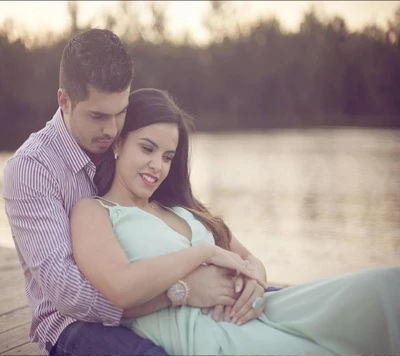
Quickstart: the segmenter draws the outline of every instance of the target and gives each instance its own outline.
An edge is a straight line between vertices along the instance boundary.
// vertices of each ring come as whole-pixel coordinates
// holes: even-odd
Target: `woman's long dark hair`
[[[168,207],[179,206],[183,207],[190,211],[196,218],[202,222],[213,235],[217,245],[229,250],[231,238],[231,231],[220,217],[212,215],[206,207],[193,196],[190,180],[189,165],[189,136],[194,130],[194,120],[177,105],[169,94],[165,91],[157,89],[146,88],[137,90],[131,93],[125,123],[120,135],[120,139],[124,140],[130,132],[152,124],[161,123],[172,123],[177,125],[179,133],[179,142],[171,166],[169,174],[152,196],[150,200],[155,200]],[[104,195],[111,187],[115,172],[115,160],[111,149],[106,152],[104,159],[97,168],[95,182],[100,196]]]

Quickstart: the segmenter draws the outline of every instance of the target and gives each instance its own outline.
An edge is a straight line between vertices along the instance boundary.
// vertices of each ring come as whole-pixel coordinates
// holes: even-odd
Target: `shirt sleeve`
[[[80,272],[72,256],[72,244],[70,236],[70,225],[68,213],[64,207],[61,199],[59,183],[41,163],[32,158],[24,156],[17,156],[9,160],[4,172],[3,191],[6,211],[16,247],[26,266],[25,274],[31,275],[32,282],[28,284],[28,293],[38,298],[48,299],[61,314],[83,321],[94,322],[100,322],[106,325],[119,325],[123,311],[113,305],[97,290],[90,284]]]

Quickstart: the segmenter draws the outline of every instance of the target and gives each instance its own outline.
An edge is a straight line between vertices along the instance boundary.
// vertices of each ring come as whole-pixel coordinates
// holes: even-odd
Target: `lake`
[[[197,134],[194,139],[192,154],[192,180],[195,193],[213,212],[222,215],[236,237],[264,262],[270,282],[296,284],[340,273],[381,266],[400,265],[400,130],[389,130],[354,128],[334,128],[336,129],[276,130],[239,133]],[[0,246],[12,248],[12,243],[2,201],[0,199]],[[11,153],[2,153],[0,157],[1,178],[5,162]]]

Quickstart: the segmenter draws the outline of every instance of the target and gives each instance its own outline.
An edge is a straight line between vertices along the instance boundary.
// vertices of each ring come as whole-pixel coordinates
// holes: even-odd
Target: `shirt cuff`
[[[104,326],[119,326],[122,318],[123,313],[123,309],[117,307],[112,304],[106,299],[104,298],[102,294],[98,292],[96,298],[95,302],[91,309],[96,309],[98,315]]]

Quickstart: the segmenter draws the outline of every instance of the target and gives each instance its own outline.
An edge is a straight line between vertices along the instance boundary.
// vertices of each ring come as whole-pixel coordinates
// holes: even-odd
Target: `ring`
[[[247,267],[248,266],[250,262],[248,260],[244,260],[244,267]]]
[[[261,307],[261,306],[263,302],[263,298],[261,297],[252,296],[251,299],[253,301],[252,308],[255,310]]]

